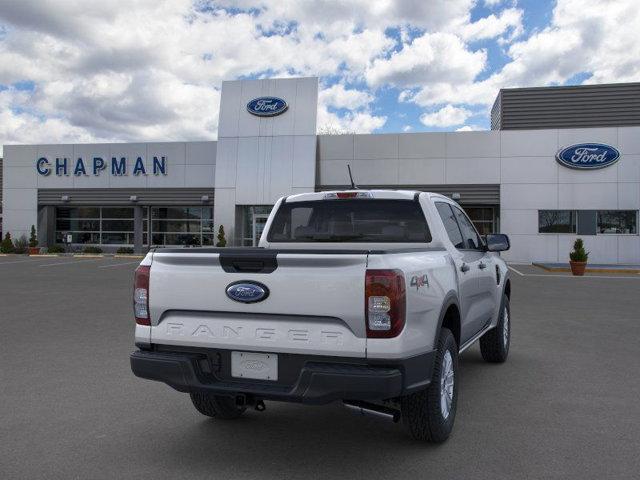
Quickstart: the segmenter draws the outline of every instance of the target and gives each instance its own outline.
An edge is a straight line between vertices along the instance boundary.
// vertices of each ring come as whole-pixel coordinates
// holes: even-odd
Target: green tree
[[[29,242],[29,247],[37,247],[38,243],[36,231],[34,224],[31,227]]]
[[[0,252],[3,253],[13,253],[15,249],[9,232],[7,232],[5,236],[0,245]]]
[[[586,262],[590,253],[585,251],[584,244],[582,239],[579,238],[575,240],[572,253],[570,251],[570,259],[575,262]]]
[[[219,247],[226,247],[227,242],[226,240],[225,233],[223,225],[220,225],[219,228],[217,236],[217,241],[216,246]]]

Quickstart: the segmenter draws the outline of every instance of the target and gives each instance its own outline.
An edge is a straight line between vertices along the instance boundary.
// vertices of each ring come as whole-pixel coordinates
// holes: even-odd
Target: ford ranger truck
[[[257,248],[159,248],[149,252],[136,271],[134,291],[135,341],[138,350],[131,354],[131,368],[137,377],[164,382],[178,391],[188,393],[195,407],[201,414],[218,419],[236,419],[248,408],[264,410],[264,400],[325,404],[339,400],[360,413],[371,413],[401,421],[415,439],[442,443],[452,431],[457,407],[459,379],[458,355],[479,339],[482,356],[488,362],[505,362],[509,351],[511,285],[506,265],[497,252],[509,249],[509,238],[500,234],[480,236],[460,206],[445,196],[424,192],[377,190],[355,190],[298,194],[279,199],[272,210]]]

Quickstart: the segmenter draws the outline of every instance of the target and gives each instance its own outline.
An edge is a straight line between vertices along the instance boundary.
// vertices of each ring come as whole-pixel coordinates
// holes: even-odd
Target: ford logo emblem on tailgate
[[[265,299],[269,296],[269,289],[264,285],[258,282],[248,281],[238,281],[228,285],[226,289],[226,295],[231,299],[238,302],[247,303],[252,303],[259,302]]]

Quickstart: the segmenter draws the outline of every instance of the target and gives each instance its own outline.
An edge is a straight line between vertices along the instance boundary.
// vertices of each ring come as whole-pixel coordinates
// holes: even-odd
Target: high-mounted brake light
[[[149,290],[150,268],[149,266],[138,266],[135,271],[134,278],[134,283],[133,302],[135,319],[137,324],[149,326],[151,324],[149,310]]]
[[[366,270],[365,287],[365,311],[367,334],[367,338],[390,338],[398,336],[403,329],[405,324],[406,296],[404,274],[399,270],[372,270]]]
[[[371,192],[361,191],[357,192],[353,191],[347,192],[332,192],[325,194],[324,199],[343,199],[364,198],[373,198]]]

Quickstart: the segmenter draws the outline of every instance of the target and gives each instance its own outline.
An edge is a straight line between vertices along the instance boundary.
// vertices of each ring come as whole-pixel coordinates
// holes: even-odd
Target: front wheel
[[[458,393],[458,348],[454,337],[450,330],[442,328],[438,342],[434,369],[431,382],[425,390],[402,397],[401,402],[401,411],[403,422],[409,433],[414,439],[437,443],[445,441],[452,431],[455,419]]]
[[[194,407],[203,415],[225,420],[236,419],[242,415],[246,409],[244,406],[240,407],[236,405],[235,399],[231,397],[215,395],[209,393],[193,392],[190,395]]]
[[[500,315],[496,327],[484,334],[480,339],[480,347],[482,356],[485,361],[493,363],[501,363],[505,362],[508,356],[510,344],[511,328],[510,301],[507,296],[503,295]]]

